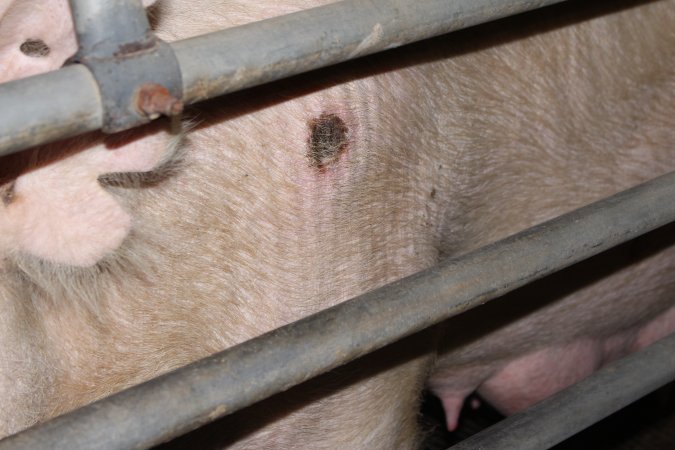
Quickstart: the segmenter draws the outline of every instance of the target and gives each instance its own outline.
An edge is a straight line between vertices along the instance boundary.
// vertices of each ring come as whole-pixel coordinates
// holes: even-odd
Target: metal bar
[[[193,102],[333,64],[455,30],[559,2],[564,0],[350,0],[242,26],[178,42],[172,44],[183,74],[184,105]],[[63,81],[56,71],[34,78],[10,82],[0,88],[0,156],[18,151],[25,148],[72,135],[73,128],[83,132],[100,128],[101,102],[91,85],[80,86],[74,79],[65,88],[65,92],[78,92],[84,97],[78,101],[78,109],[53,108],[53,103],[65,103],[74,97],[61,92]],[[19,82],[28,83],[29,88],[57,97],[39,106],[40,112],[16,107],[24,101],[24,96],[17,94]],[[94,16],[83,7],[82,17]],[[82,34],[94,31],[83,25]],[[81,120],[83,111],[87,120]]]
[[[131,42],[147,40],[150,27],[144,8],[140,0],[69,0],[79,48],[78,54],[95,57],[100,55],[107,56],[118,50],[120,46]]]
[[[183,72],[184,88],[184,102],[187,104],[359,57],[518,13],[556,3],[563,0],[425,0],[421,1],[399,0],[348,0],[271,19],[177,42],[173,46]]]
[[[176,115],[182,111],[182,81],[180,67],[171,47],[154,36],[141,0],[69,0],[79,46],[78,52],[71,60],[85,65],[91,72],[96,80],[103,105],[103,117],[102,132],[109,133],[123,131],[149,122],[161,114]]]
[[[101,128],[103,121],[103,114],[97,84],[90,71],[85,66],[73,65],[54,72],[33,76],[0,85],[0,155],[13,153],[36,144],[58,140]]]
[[[673,172],[460,257],[442,261],[439,265],[346,302],[182,368],[0,441],[0,450],[33,449],[139,449],[158,444],[297,384],[528,283],[675,220],[675,172]]]
[[[452,447],[453,450],[499,450],[503,449],[536,450],[550,448],[598,421],[675,379],[675,335],[671,335],[637,353],[628,356],[600,370],[590,377],[535,405],[523,412],[508,418]]]

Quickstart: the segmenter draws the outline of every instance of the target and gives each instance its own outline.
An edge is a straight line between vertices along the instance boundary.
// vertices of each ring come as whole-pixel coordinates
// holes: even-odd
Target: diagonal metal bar
[[[443,261],[437,266],[388,285],[180,369],[107,398],[1,441],[0,450],[37,449],[142,449],[163,442],[295,385],[517,288],[675,220],[675,171],[460,257]]]
[[[563,1],[556,0],[348,0],[259,22],[177,42],[173,46],[183,71],[185,102],[190,103],[334,64],[417,41]]]

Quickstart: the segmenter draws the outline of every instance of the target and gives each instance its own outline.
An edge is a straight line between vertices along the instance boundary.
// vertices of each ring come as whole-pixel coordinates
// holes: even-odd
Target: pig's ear
[[[99,144],[21,175],[15,180],[10,193],[3,196],[4,206],[0,203],[0,254],[28,254],[47,261],[74,266],[91,266],[116,250],[128,234],[131,226],[131,217],[112,195],[102,187],[98,180],[101,175],[114,172],[139,172],[151,170],[167,158],[167,135],[161,132],[112,147]]]

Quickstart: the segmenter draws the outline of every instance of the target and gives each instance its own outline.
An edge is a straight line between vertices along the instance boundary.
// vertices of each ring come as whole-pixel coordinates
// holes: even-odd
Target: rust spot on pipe
[[[183,108],[183,103],[178,99],[174,98],[164,86],[156,83],[146,83],[140,86],[136,94],[135,102],[137,110],[151,119],[155,119],[161,114],[169,116],[179,114]]]
[[[310,134],[308,142],[308,156],[311,165],[323,170],[326,166],[336,162],[342,153],[346,150],[348,143],[348,128],[345,123],[338,115],[323,113],[317,118],[311,119],[308,123],[310,130]]]

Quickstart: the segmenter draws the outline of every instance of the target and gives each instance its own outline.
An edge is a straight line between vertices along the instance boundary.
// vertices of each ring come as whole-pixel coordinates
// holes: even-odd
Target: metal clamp
[[[78,53],[69,61],[82,64],[89,68],[98,84],[104,110],[103,133],[114,133],[147,123],[161,115],[174,115],[182,112],[182,78],[179,64],[171,47],[153,35],[144,9],[139,0],[110,0],[106,2],[87,0],[70,0],[79,46]]]

